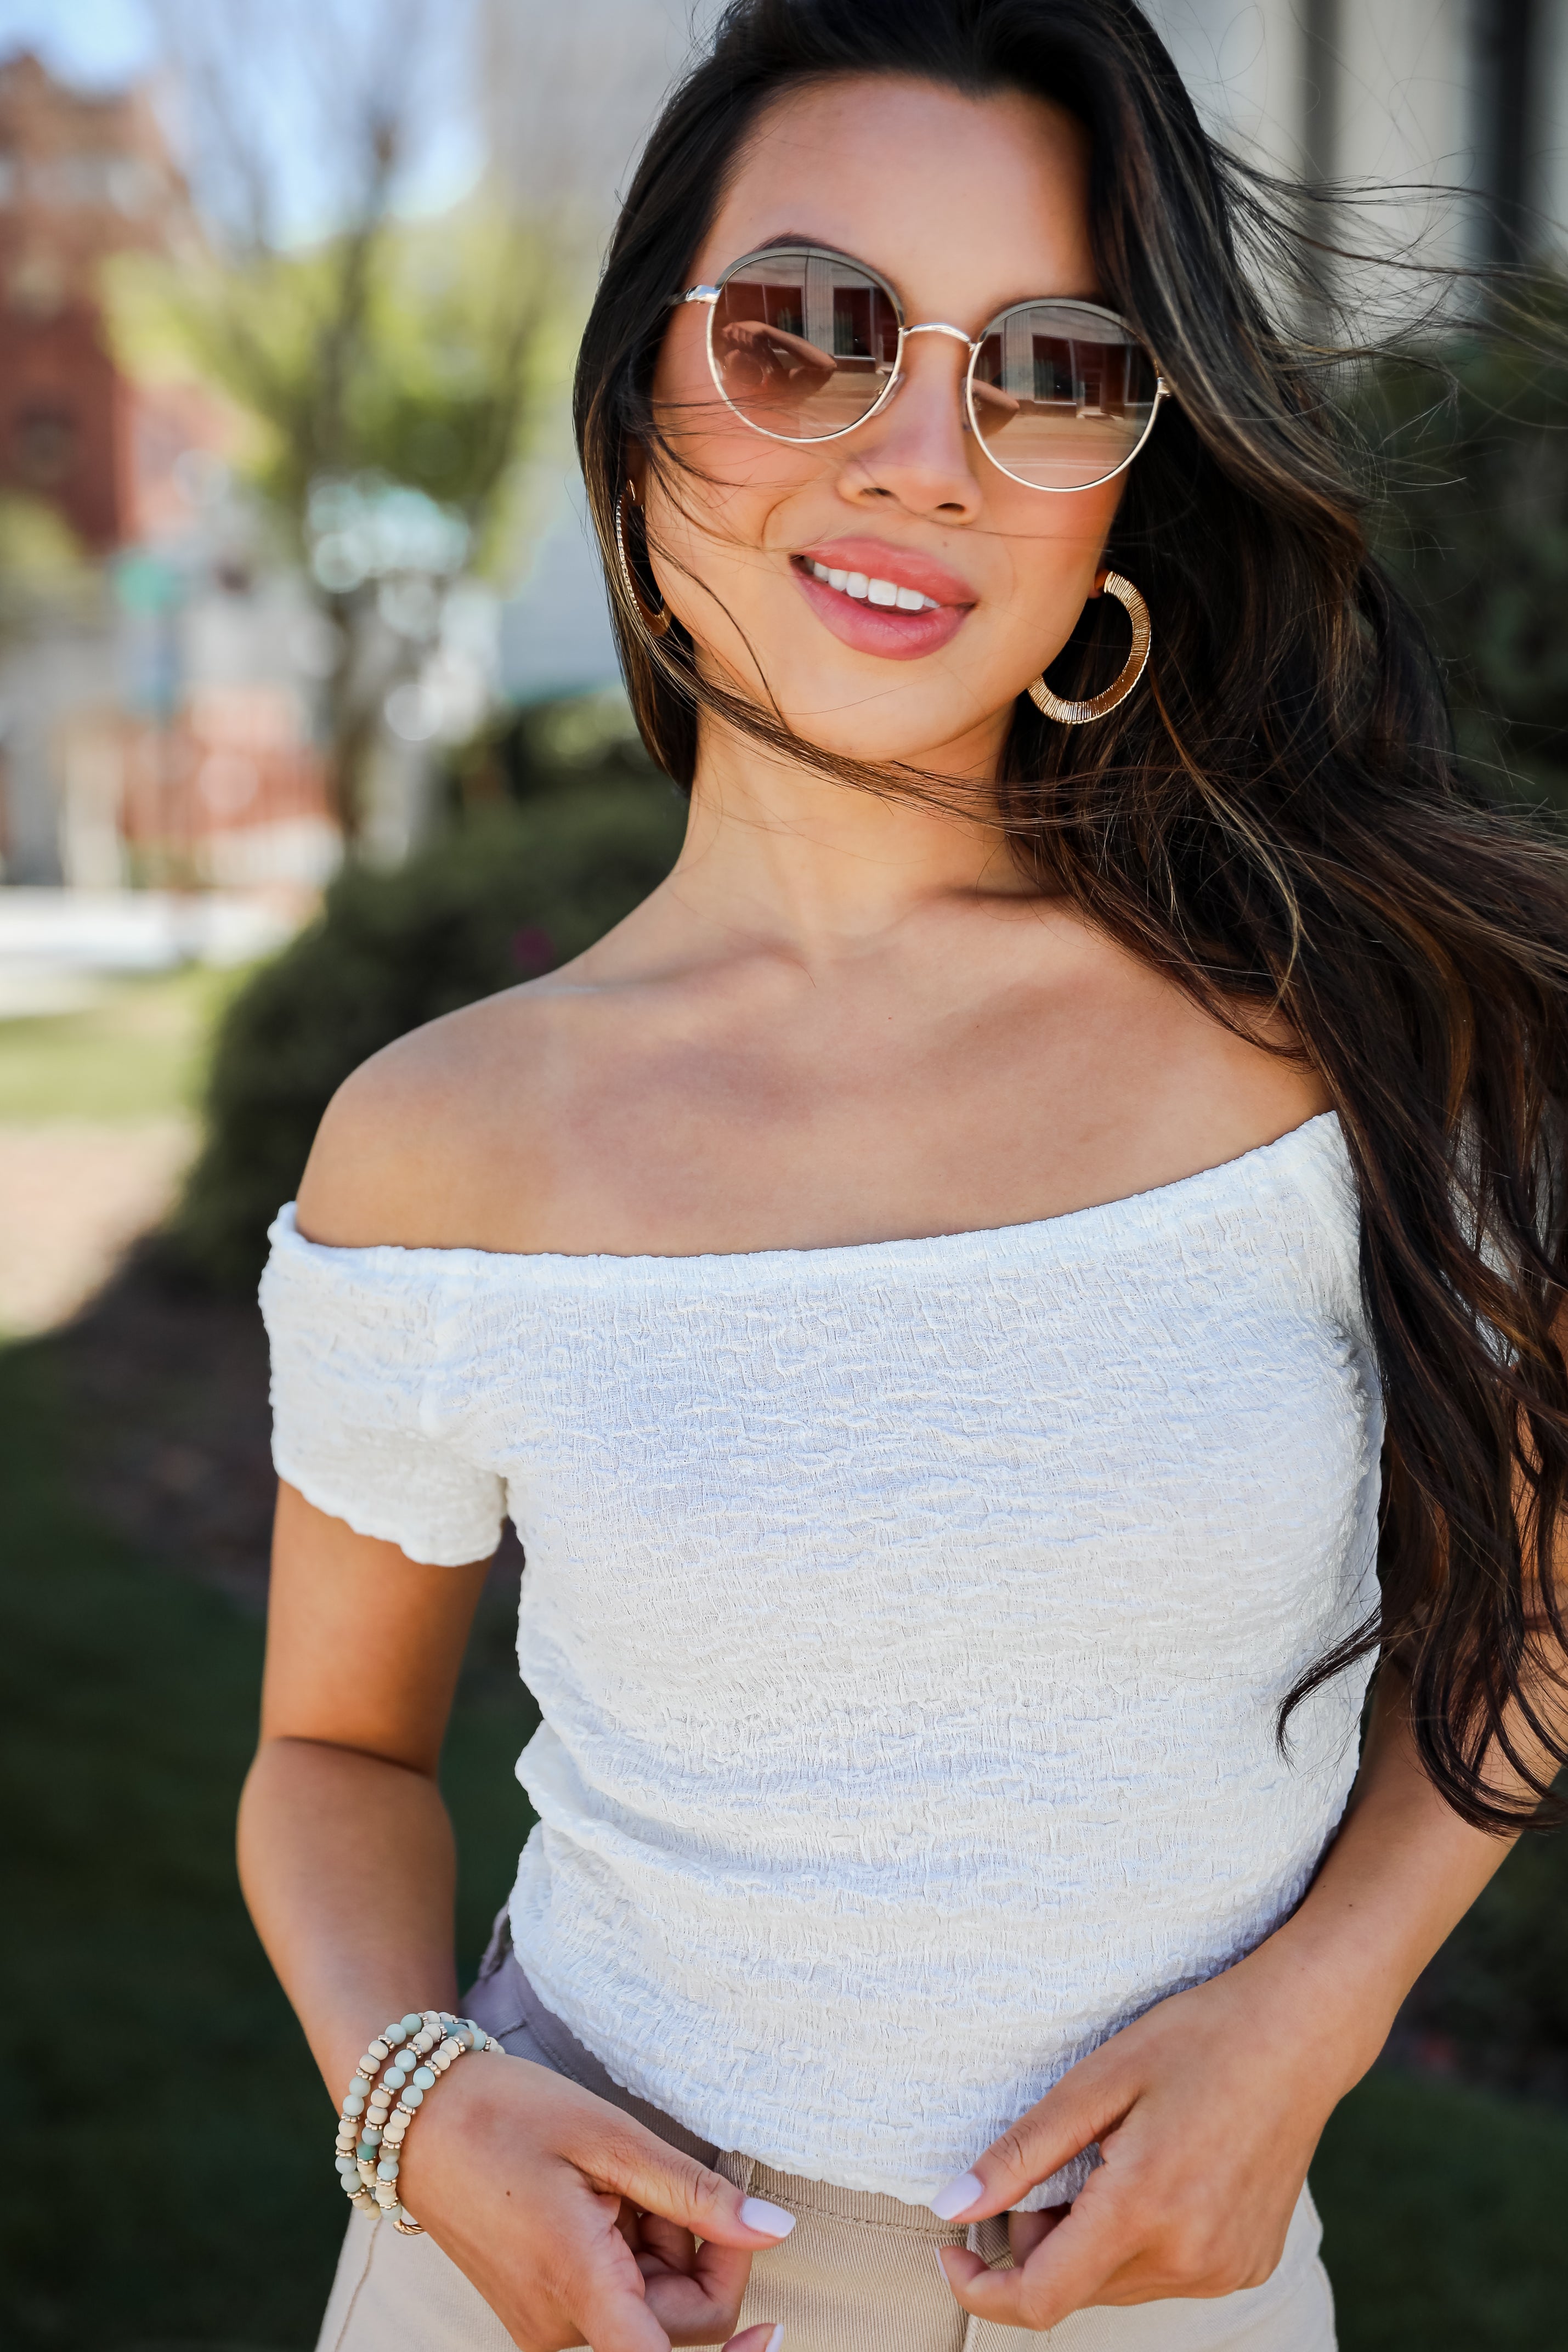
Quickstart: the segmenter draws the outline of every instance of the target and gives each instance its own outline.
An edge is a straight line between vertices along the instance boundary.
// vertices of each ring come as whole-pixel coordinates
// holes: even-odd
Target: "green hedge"
[[[1433,365],[1408,361],[1383,364],[1366,380],[1356,419],[1382,465],[1386,493],[1375,531],[1381,551],[1427,625],[1445,664],[1462,751],[1504,798],[1568,817],[1568,635],[1562,626],[1568,562],[1568,284],[1544,278],[1533,297],[1534,326],[1513,340],[1454,338],[1433,354]]]
[[[336,1087],[365,1058],[411,1028],[574,957],[624,917],[669,871],[684,834],[685,808],[674,790],[651,774],[642,779],[622,773],[570,779],[518,804],[499,803],[461,818],[450,835],[393,872],[350,869],[329,889],[321,916],[237,994],[218,1029],[205,1107],[205,1141],[166,1240],[174,1262],[225,1289],[254,1286],[265,1258],[267,1228],[280,1203],[294,1195],[319,1121]]]

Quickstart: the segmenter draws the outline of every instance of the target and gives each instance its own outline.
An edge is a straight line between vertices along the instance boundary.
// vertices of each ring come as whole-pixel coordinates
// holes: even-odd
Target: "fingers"
[[[752,2257],[747,2251],[704,2245],[694,2250],[689,2267],[681,2262],[670,2265],[646,2249],[636,2257],[647,2303],[674,2343],[716,2343],[736,2322],[745,2295]]]
[[[1128,2250],[1109,2206],[1081,2200],[1041,2238],[1019,2269],[990,2271],[980,2257],[963,2247],[941,2246],[937,2254],[955,2297],[965,2310],[997,2326],[1041,2330],[1051,2328],[1071,2313],[1096,2301],[1107,2281],[1120,2269]]]
[[[615,2192],[649,2212],[678,2224],[708,2243],[756,2252],[778,2243],[794,2228],[794,2217],[784,2209],[744,2193],[717,2173],[674,2150],[628,2116],[618,2116],[612,2127],[598,2129],[579,2148],[566,2144],[560,2152],[596,2186]]]
[[[637,2293],[608,2288],[572,2306],[573,2319],[583,2327],[585,2343],[595,2352],[672,2352],[670,2335],[648,2303]]]
[[[580,2233],[564,2208],[556,2216],[557,2237],[566,2260],[553,2284],[553,2299],[571,2333],[553,2340],[591,2345],[595,2352],[668,2352],[674,2345],[716,2345],[734,2328],[746,2291],[753,2250],[695,2242],[687,2230],[612,2191],[597,2188],[578,2174],[574,2190],[578,2211],[594,2217]]]
[[[1122,2120],[1136,2095],[1137,2084],[1091,2063],[1074,2069],[979,2157],[970,2169],[946,2184],[930,2201],[930,2209],[941,2221],[980,2221],[1009,2210]]]
[[[624,2200],[617,2227],[637,2258],[644,2278],[658,2271],[695,2276],[697,2264],[697,2243],[689,2231],[655,2214],[644,2213]],[[747,2258],[744,2253],[720,2249],[727,2257],[746,2264]]]
[[[716,2345],[734,2326],[747,2291],[755,2250],[750,2246],[730,2247],[695,2237],[684,2226],[622,2200],[616,2231],[635,2262],[647,2306],[674,2345]],[[751,2328],[737,2340],[749,2346],[758,2330]],[[760,2329],[765,2343],[773,2324]]]
[[[648,2309],[663,2326],[672,2345],[715,2345],[734,2326],[746,2292],[751,2257],[744,2252],[704,2246],[698,2252],[695,2275],[652,2267],[646,2255],[639,2257]],[[729,2340],[743,2352],[766,2352],[770,2341],[782,2342],[782,2335],[773,2322],[749,2326]]]
[[[723,2348],[723,2352],[779,2352],[784,2341],[784,2329],[781,2323],[774,2324],[765,2323],[748,2327],[729,2339]]]

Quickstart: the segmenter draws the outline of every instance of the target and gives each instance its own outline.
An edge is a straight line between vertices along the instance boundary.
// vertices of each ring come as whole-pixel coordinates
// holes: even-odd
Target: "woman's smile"
[[[841,537],[792,556],[791,570],[810,607],[840,640],[854,649],[897,660],[918,659],[948,645],[974,608],[977,596],[957,574],[935,560],[871,537]]]

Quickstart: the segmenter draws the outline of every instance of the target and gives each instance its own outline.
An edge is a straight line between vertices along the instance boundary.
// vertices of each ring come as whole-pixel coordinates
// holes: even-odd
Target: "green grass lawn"
[[[0,1489],[6,1498],[0,1566],[0,1801],[10,1853],[0,1994],[12,2032],[1,2127],[11,2143],[0,2213],[0,2344],[26,2352],[308,2352],[335,2254],[342,2206],[327,2161],[330,2108],[246,1919],[232,1871],[232,1812],[253,1738],[262,1629],[252,1613],[110,1538],[72,1499],[64,1408],[47,1341],[0,1353]],[[1315,2174],[1345,2352],[1563,2352],[1568,2331],[1568,2115],[1427,2079],[1375,2074],[1333,2121]],[[510,1769],[527,1727],[526,1701],[506,1674],[504,1630],[482,1623],[450,1743],[447,1775],[464,1858],[460,1939],[471,1962],[507,1888],[528,1817]]]
[[[1342,2352],[1563,2352],[1568,2344],[1568,2114],[1459,2085],[1380,2070],[1369,2077],[1333,2117],[1313,2169],[1313,2188],[1325,2224],[1324,2255],[1334,2284]]]
[[[172,974],[115,982],[107,988],[101,1001],[80,1012],[0,1021],[0,1121],[30,1122],[58,1118],[140,1119],[194,1109],[205,1070],[212,1024],[247,973],[192,966]]]
[[[0,2342],[11,2352],[161,2352],[312,2346],[342,2223],[329,2159],[332,2110],[244,1914],[232,1862],[234,1805],[254,1738],[262,1627],[225,1598],[133,1554],[79,1515],[72,1503],[47,1342],[0,1354],[0,1490],[5,1497],[0,1591],[0,1796],[7,1845],[7,1920],[0,1973],[13,2053],[0,2128],[10,2142],[0,2211]],[[449,1747],[449,1775],[465,1853],[460,1940],[472,1961],[507,1889],[528,1816],[510,1769],[528,1728],[525,1696],[485,1670],[471,1676]]]

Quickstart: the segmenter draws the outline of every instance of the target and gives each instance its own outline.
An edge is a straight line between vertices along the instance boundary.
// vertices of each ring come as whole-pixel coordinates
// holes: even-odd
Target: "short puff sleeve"
[[[392,1247],[338,1248],[310,1243],[298,1233],[292,1204],[282,1209],[269,1234],[271,1252],[260,1286],[260,1301],[271,1350],[272,1454],[277,1473],[321,1511],[345,1520],[357,1533],[397,1544],[413,1561],[451,1567],[486,1558],[497,1548],[505,1507],[505,1485],[497,1472],[465,1455],[462,1411],[454,1409],[451,1346],[459,1318],[445,1310],[442,1267],[452,1253]]]

